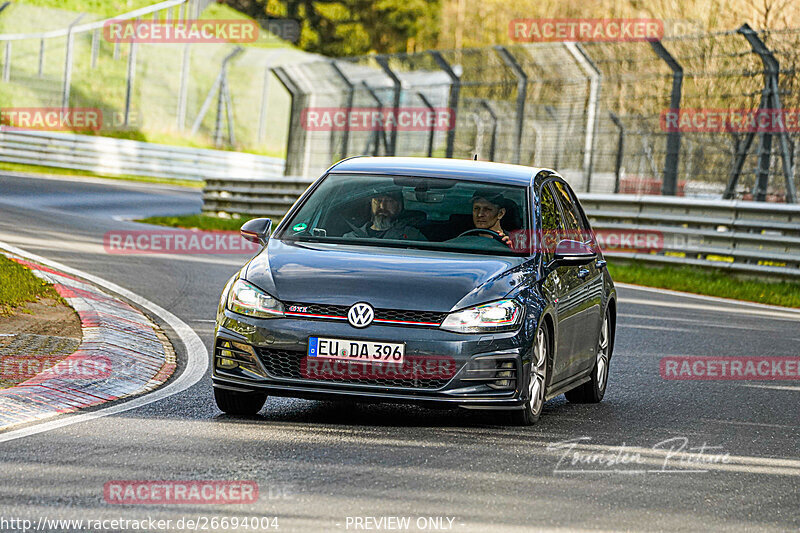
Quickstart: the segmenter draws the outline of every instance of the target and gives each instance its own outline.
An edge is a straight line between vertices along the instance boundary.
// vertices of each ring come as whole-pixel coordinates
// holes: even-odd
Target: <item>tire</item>
[[[603,399],[607,386],[609,368],[612,346],[610,342],[610,323],[608,310],[606,310],[600,332],[596,360],[594,368],[591,374],[590,380],[582,385],[564,393],[567,400],[573,403],[598,403]]]
[[[267,399],[267,395],[258,393],[246,393],[227,390],[226,389],[214,388],[214,396],[216,404],[220,410],[228,414],[235,415],[253,415],[259,412],[264,405]]]
[[[513,425],[527,426],[535,423],[539,420],[545,400],[545,391],[547,380],[547,364],[549,353],[549,334],[542,323],[537,330],[535,338],[527,389],[527,398],[523,409],[510,412]]]

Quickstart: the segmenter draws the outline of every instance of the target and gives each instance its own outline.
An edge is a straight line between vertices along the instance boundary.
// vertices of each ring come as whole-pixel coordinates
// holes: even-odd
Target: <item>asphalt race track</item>
[[[784,531],[800,529],[800,383],[796,381],[666,381],[659,375],[659,360],[665,356],[797,356],[800,344],[800,314],[621,286],[617,337],[606,398],[600,405],[574,405],[559,397],[547,403],[540,423],[527,429],[498,424],[504,415],[490,412],[431,410],[401,405],[374,405],[271,399],[258,417],[238,418],[223,415],[213,403],[209,373],[187,390],[137,408],[0,443],[0,511],[4,517],[63,519],[229,517],[277,517],[281,531],[355,531],[365,518],[411,517],[411,532],[418,524],[440,524],[454,531],[589,530],[682,531]],[[0,241],[112,282],[174,313],[211,346],[214,314],[223,283],[248,257],[241,255],[117,255],[104,252],[103,235],[110,230],[143,229],[125,218],[198,211],[200,192],[145,184],[0,176]],[[110,480],[189,480],[256,480],[261,495],[256,503],[241,505],[109,505],[103,498],[103,485]],[[685,452],[703,450],[709,461],[695,464],[670,457],[681,445]],[[582,442],[583,455],[596,454],[593,462],[576,461],[564,441]],[[178,352],[180,375],[189,355],[172,330],[164,327]]]

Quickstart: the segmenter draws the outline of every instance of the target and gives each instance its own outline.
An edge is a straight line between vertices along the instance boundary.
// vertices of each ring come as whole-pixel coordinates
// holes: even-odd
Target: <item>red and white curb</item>
[[[73,276],[12,255],[13,259],[31,269],[34,274],[53,284],[54,288],[76,311],[80,317],[83,340],[75,352],[52,367],[11,388],[0,390],[0,429],[42,419],[153,390],[166,382],[176,368],[175,354],[169,342],[148,317],[130,305]],[[70,369],[87,367],[87,361],[97,363],[88,367],[100,372],[71,372]]]

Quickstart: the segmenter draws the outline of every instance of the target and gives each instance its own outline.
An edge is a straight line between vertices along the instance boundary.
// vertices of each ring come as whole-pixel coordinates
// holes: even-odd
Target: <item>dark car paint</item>
[[[442,391],[425,391],[360,385],[269,379],[257,383],[222,375],[214,368],[214,386],[243,391],[263,390],[269,394],[310,398],[329,397],[355,397],[366,400],[419,401],[479,408],[521,408],[525,398],[532,340],[539,325],[546,321],[551,331],[551,358],[546,398],[553,397],[588,380],[595,358],[586,356],[597,348],[600,325],[591,326],[617,298],[613,283],[606,269],[590,264],[591,273],[585,280],[575,281],[576,267],[545,265],[539,252],[527,258],[460,254],[416,250],[288,242],[274,239],[240,271],[241,276],[281,300],[347,305],[366,300],[376,308],[451,311],[502,298],[516,298],[527,310],[519,331],[494,334],[462,334],[433,329],[403,328],[375,325],[359,331],[345,323],[317,322],[292,319],[258,319],[234,314],[220,305],[216,336],[264,347],[304,347],[311,330],[314,335],[407,342],[408,354],[426,355],[425,344],[436,343],[435,355],[442,355],[442,346],[460,365],[459,372]],[[333,166],[328,172],[364,173],[480,180],[525,185],[537,193],[544,179],[561,177],[550,170],[479,162],[417,158],[352,158]],[[519,366],[516,391],[477,392],[459,381],[468,359],[499,352],[517,353]],[[304,193],[277,228],[279,232],[322,178]],[[530,212],[540,224],[540,206],[536,202]],[[556,278],[568,280],[558,285]]]

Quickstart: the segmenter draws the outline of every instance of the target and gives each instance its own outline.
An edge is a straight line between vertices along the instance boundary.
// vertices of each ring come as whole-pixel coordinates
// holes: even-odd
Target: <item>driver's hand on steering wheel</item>
[[[504,243],[511,248],[513,248],[513,244],[509,236],[507,235],[502,231],[498,232],[498,233],[502,239],[503,244]]]

